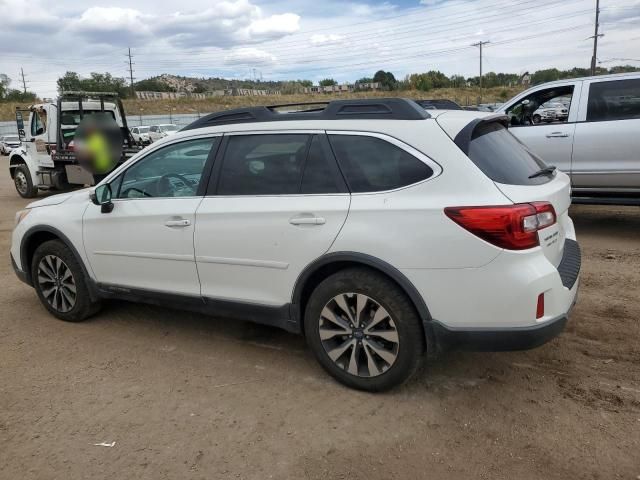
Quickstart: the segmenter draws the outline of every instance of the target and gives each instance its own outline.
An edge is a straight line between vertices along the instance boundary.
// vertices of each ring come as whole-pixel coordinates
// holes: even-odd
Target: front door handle
[[[569,134],[568,133],[558,132],[553,132],[551,133],[546,135],[547,138],[565,138],[569,136]]]
[[[178,219],[174,220],[169,220],[165,222],[165,226],[170,227],[186,227],[190,225],[191,224],[190,220],[186,219]]]
[[[298,217],[290,218],[289,223],[293,225],[322,225],[326,223],[326,219],[321,217],[305,216]]]

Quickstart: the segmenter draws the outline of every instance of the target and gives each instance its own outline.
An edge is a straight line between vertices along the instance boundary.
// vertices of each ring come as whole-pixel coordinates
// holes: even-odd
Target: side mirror
[[[110,184],[102,184],[95,188],[95,189],[91,195],[91,199],[94,204],[101,206],[101,213],[109,213],[113,210],[112,195]]]
[[[525,105],[526,106],[530,104],[530,100],[526,99],[522,101],[522,105]]]

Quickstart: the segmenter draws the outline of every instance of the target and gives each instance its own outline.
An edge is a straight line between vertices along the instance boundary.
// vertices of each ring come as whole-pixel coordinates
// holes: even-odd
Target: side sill
[[[287,304],[280,306],[263,305],[197,296],[183,295],[124,287],[116,285],[98,283],[96,287],[101,298],[106,299],[116,299],[149,304],[190,311],[216,317],[247,321],[279,328],[292,333],[301,333],[300,322],[290,316],[291,305]]]
[[[567,322],[567,316],[563,315],[542,324],[529,327],[518,327],[501,329],[483,328],[457,328],[447,327],[439,321],[424,322],[425,328],[430,329],[440,350],[444,350],[489,351],[508,351],[527,350],[543,345],[561,333],[564,329]]]

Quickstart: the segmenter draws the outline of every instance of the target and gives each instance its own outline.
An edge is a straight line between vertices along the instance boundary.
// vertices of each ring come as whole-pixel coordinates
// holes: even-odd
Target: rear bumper
[[[546,343],[561,333],[564,329],[567,322],[567,315],[563,315],[547,322],[529,327],[518,327],[503,329],[469,329],[448,327],[437,321],[430,321],[428,327],[440,350],[459,349],[473,351],[511,351],[532,349]]]
[[[429,291],[425,298],[433,319],[424,321],[424,325],[427,342],[438,350],[445,350],[454,348],[477,351],[501,351],[530,349],[544,344],[562,332],[567,322],[569,313],[576,301],[579,285],[581,254],[578,243],[572,238],[566,238],[562,260],[556,269],[541,252],[525,256],[521,254],[520,261],[513,262],[515,253],[510,255],[510,261],[506,262],[507,255],[503,255],[484,267],[450,272],[443,270],[425,276],[409,271],[413,281],[420,280],[421,292]],[[544,294],[544,315],[536,319],[536,303],[539,294]]]

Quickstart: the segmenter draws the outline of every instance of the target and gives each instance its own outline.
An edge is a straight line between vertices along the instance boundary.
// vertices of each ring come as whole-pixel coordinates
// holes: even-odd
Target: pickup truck
[[[115,92],[65,92],[54,102],[41,103],[22,108],[16,108],[16,119],[19,136],[22,146],[11,150],[9,160],[9,171],[18,194],[25,198],[33,198],[42,190],[65,190],[98,183],[104,175],[95,175],[83,167],[78,160],[74,146],[74,136],[83,119],[95,115],[105,115],[111,117],[121,132],[122,144],[122,154],[117,163],[121,163],[139,151],[141,147],[137,145],[128,129],[123,105]]]
[[[573,203],[640,205],[640,72],[634,72],[563,80],[537,85],[523,92],[505,103],[497,112],[509,116],[510,131],[534,153],[543,159],[548,165],[553,165],[571,176]],[[568,113],[547,122],[535,122],[534,115],[543,104],[562,103],[569,101]]]

